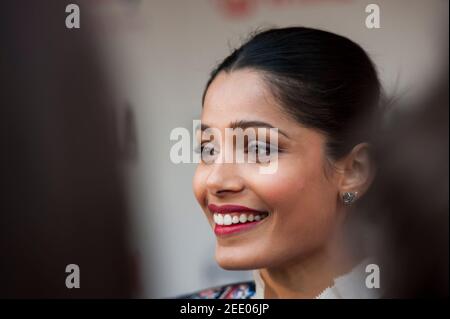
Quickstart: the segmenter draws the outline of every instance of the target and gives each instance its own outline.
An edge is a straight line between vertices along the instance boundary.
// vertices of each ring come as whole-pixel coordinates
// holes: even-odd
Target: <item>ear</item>
[[[369,188],[373,181],[375,174],[375,166],[370,155],[370,145],[367,143],[360,143],[354,147],[350,153],[343,159],[338,162],[337,164],[340,169],[341,173],[338,179],[338,187],[340,194],[347,192],[357,192],[357,198],[361,197]]]

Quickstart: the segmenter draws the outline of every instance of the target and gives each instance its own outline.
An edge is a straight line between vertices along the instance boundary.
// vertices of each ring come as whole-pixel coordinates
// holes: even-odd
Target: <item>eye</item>
[[[218,153],[218,151],[214,144],[210,142],[205,142],[200,145],[200,152],[202,161],[206,163],[213,163]]]
[[[248,143],[247,147],[247,151],[248,153],[254,155],[252,156],[257,156],[259,162],[269,161],[269,157],[275,156],[278,154],[279,150],[278,148],[273,146],[270,144],[260,141],[252,141]]]

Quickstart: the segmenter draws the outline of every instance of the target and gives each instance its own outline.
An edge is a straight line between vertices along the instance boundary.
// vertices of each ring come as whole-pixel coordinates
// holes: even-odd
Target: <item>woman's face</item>
[[[327,171],[327,160],[324,153],[325,135],[315,130],[303,127],[296,121],[284,113],[269,91],[260,74],[249,69],[234,71],[229,73],[221,72],[210,85],[205,98],[201,119],[202,125],[218,129],[222,134],[222,141],[216,141],[219,158],[225,151],[225,128],[249,121],[263,122],[278,129],[278,157],[270,159],[277,162],[277,170],[271,174],[261,174],[260,163],[244,163],[202,162],[198,165],[193,182],[194,193],[217,237],[216,259],[220,266],[226,269],[254,269],[281,266],[312,253],[324,246],[338,223],[338,192],[333,171]],[[200,131],[197,135],[204,145],[210,141],[204,132]],[[256,215],[260,215],[262,219],[255,223]]]

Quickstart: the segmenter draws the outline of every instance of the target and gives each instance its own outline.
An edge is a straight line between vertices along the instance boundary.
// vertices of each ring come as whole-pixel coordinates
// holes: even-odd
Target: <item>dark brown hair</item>
[[[340,158],[349,152],[355,144],[369,139],[374,133],[366,127],[356,133],[356,127],[362,127],[358,123],[376,115],[380,90],[380,85],[375,68],[367,54],[359,45],[344,37],[329,32],[303,27],[291,27],[287,28],[273,29],[258,33],[223,60],[212,72],[203,95],[203,102],[209,86],[219,73],[248,68],[260,71],[265,81],[286,112],[292,116],[302,125],[320,130],[328,136],[327,153],[333,159]]]

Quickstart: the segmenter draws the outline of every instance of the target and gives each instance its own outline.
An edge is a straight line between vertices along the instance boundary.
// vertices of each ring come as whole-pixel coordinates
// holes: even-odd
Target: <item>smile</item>
[[[227,205],[219,206],[211,204],[207,207],[213,214],[213,220],[215,225],[214,229],[215,235],[223,235],[232,234],[248,230],[256,226],[269,215],[265,212],[256,210],[243,206],[237,205]]]
[[[228,226],[234,224],[242,224],[246,223],[257,222],[263,219],[269,215],[267,213],[255,214],[257,215],[250,213],[251,214],[241,213],[232,213],[230,214],[214,214],[213,217],[214,221],[216,225],[223,225]]]

